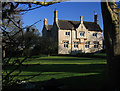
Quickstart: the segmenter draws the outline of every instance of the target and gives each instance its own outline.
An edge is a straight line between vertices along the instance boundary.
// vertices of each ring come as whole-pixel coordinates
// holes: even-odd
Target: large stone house
[[[103,40],[102,35],[102,31],[98,23],[98,16],[96,13],[94,16],[94,22],[89,22],[83,21],[83,16],[80,16],[80,20],[79,21],[63,20],[59,20],[58,17],[58,12],[56,9],[54,12],[54,21],[53,25],[47,25],[47,21],[46,17],[44,20],[44,24],[42,32],[44,38],[50,38],[54,40],[54,43],[57,43],[58,54],[67,54],[74,53],[72,54],[77,53],[89,53],[96,52],[102,50],[103,43],[102,40]]]

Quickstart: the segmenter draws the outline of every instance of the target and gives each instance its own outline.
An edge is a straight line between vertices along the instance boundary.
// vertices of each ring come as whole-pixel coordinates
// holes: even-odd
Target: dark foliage
[[[53,4],[57,2],[2,2],[2,20],[3,24],[1,28],[2,32],[2,48],[3,58],[2,60],[3,64],[2,65],[3,69],[2,84],[3,88],[7,88],[14,85],[12,84],[14,84],[19,81],[19,78],[17,78],[22,71],[21,69],[24,61],[29,57],[30,57],[30,55],[29,53],[34,46],[37,42],[38,41],[34,41],[39,37],[39,33],[37,33],[35,28],[33,28],[33,25],[34,25],[38,22],[35,22],[35,23],[30,26],[25,27],[23,28],[22,26],[21,15],[25,14],[28,10],[29,11],[45,6],[48,6]],[[13,66],[13,67],[10,71],[6,70],[9,65]],[[23,59],[18,58],[21,56],[25,56],[24,57]],[[17,73],[15,72],[17,69]],[[39,19],[38,23],[40,21]],[[25,7],[23,6],[26,5]],[[24,80],[26,79],[21,79]],[[16,65],[18,66],[15,66]]]

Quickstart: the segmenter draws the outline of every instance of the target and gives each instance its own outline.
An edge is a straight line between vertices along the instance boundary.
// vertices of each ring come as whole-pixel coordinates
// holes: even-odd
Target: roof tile
[[[75,29],[79,27],[80,21],[76,21],[66,20],[58,20],[58,24],[60,28],[60,29],[67,30]],[[91,31],[102,31],[99,25],[93,22],[88,22],[84,21],[83,23],[88,30]]]

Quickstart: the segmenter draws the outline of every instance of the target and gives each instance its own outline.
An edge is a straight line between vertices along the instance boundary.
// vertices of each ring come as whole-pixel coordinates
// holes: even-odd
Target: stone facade
[[[58,54],[69,54],[74,53],[72,54],[81,53],[90,53],[97,52],[101,50],[102,50],[103,46],[102,30],[101,29],[99,25],[98,24],[98,16],[96,13],[94,16],[94,22],[87,22],[83,21],[83,16],[80,16],[80,21],[63,20],[59,20],[58,17],[58,12],[56,9],[54,12],[54,21],[53,25],[47,25],[47,19],[45,18],[44,22],[43,31],[42,29],[43,37],[50,38],[52,38],[55,42],[56,44],[57,42]]]

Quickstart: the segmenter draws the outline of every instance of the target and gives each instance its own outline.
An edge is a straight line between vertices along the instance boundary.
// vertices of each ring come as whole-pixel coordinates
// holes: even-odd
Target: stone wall
[[[82,53],[80,52],[84,53],[82,52],[86,53],[89,53],[98,51],[102,50],[102,44],[103,46],[102,40],[103,40],[102,36],[102,32],[90,31],[86,30],[88,29],[85,30],[85,28],[83,28],[85,32],[85,37],[83,38],[79,38],[77,37],[79,32],[77,31],[79,30],[78,28],[76,32],[76,30],[59,30],[58,33],[58,54],[63,54],[78,53]],[[99,47],[95,49],[94,47],[94,43],[95,41],[99,41]],[[69,48],[64,48],[64,41],[68,41],[69,42],[68,47]],[[89,48],[85,48],[85,43],[87,42],[90,41],[90,43]],[[74,42],[78,42],[78,48],[74,48]],[[70,35],[65,35],[66,32],[70,32]],[[97,33],[97,37],[92,35],[94,34],[92,33]],[[71,35],[72,33],[72,37]]]

